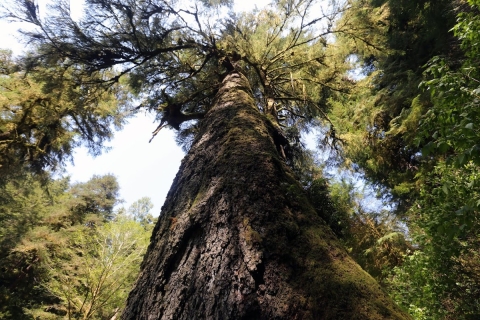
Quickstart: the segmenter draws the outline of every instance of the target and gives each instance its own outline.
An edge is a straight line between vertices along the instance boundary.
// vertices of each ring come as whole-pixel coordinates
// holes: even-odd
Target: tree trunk
[[[275,131],[269,121],[256,108],[247,79],[241,74],[234,72],[225,78],[214,105],[202,121],[200,130],[174,181],[151,239],[151,243],[143,263],[140,276],[128,299],[122,319],[357,319],[404,319],[408,318],[384,293],[375,281],[349,257],[332,232],[309,204],[301,187],[290,170],[280,158],[274,141]]]

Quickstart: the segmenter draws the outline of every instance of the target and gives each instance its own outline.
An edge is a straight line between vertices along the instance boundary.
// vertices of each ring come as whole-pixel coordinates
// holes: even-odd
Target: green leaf
[[[472,188],[475,184],[475,180],[471,180],[473,181],[470,181],[467,185],[468,188]]]
[[[449,189],[447,185],[443,185],[442,188],[443,192],[447,195],[449,195]]]
[[[437,228],[437,233],[440,234],[444,234],[444,232],[445,230],[443,225],[441,223]]]
[[[431,142],[427,143],[422,149],[422,153],[425,155],[427,155],[431,154],[431,153],[435,146],[434,146],[433,142]]]
[[[439,152],[444,153],[449,149],[449,145],[445,142],[443,141],[439,141],[441,142],[437,143],[437,147],[439,150]]]

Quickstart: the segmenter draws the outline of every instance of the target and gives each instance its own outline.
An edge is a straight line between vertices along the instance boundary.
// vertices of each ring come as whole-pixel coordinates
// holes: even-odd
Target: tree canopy
[[[62,1],[50,5],[45,13],[39,11],[39,6],[31,2],[17,2],[17,6],[4,8],[5,16],[14,20],[28,22],[36,27],[23,33],[36,48],[36,52],[24,60],[29,69],[51,64],[60,65],[67,70],[76,70],[71,81],[79,81],[85,77],[95,77],[88,81],[81,80],[84,98],[91,97],[92,93],[107,90],[123,79],[137,95],[138,107],[157,112],[160,123],[154,135],[165,125],[181,130],[178,138],[188,143],[196,125],[188,120],[201,118],[209,108],[223,76],[230,70],[240,68],[251,82],[258,107],[280,125],[300,129],[319,116],[324,120],[328,119],[325,112],[327,100],[333,93],[346,90],[351,84],[350,80],[341,76],[345,70],[344,57],[332,53],[329,44],[334,33],[351,32],[349,24],[333,26],[348,4],[326,3],[309,0],[276,1],[273,6],[250,13],[236,14],[232,12],[220,19],[217,14],[224,3],[194,2],[180,4],[173,1],[86,1],[83,16],[77,20],[72,19],[68,2]]]

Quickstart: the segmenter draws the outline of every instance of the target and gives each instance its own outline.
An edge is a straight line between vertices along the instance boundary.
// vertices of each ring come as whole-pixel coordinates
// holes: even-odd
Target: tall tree
[[[11,180],[0,187],[0,303],[0,319],[25,319],[24,309],[41,302],[51,302],[50,297],[45,295],[45,291],[40,284],[40,279],[44,279],[47,272],[42,264],[45,240],[45,236],[51,233],[46,231],[43,225],[52,209],[66,189],[69,183],[66,179],[43,185],[36,179],[29,175],[20,179]]]
[[[88,75],[115,68],[120,74],[84,85],[106,90],[125,76],[142,101],[140,106],[158,112],[159,125],[153,135],[167,125],[179,130],[179,138],[185,142],[189,151],[172,186],[153,236],[136,288],[132,292],[123,315],[124,319],[259,318],[399,319],[407,317],[385,295],[380,288],[347,254],[328,227],[311,206],[288,164],[293,165],[299,150],[298,132],[312,124],[319,117],[326,122],[325,103],[334,92],[346,90],[352,82],[344,78],[344,56],[329,54],[329,43],[333,24],[346,7],[330,6],[311,0],[279,0],[270,8],[252,13],[237,15],[221,20],[213,18],[221,9],[210,0],[179,5],[176,1],[87,0],[83,19],[77,22],[70,17],[68,4],[61,0],[52,6],[47,18],[43,18],[34,2],[16,1],[18,9],[7,9],[10,17],[33,23],[37,28],[24,34],[37,45],[38,53],[25,61],[34,69],[39,61],[47,64],[58,63]],[[330,136],[335,142],[335,131],[331,126]]]
[[[196,138],[174,182],[157,225],[135,289],[131,293],[124,318],[176,318],[183,319],[198,318],[235,319],[304,318],[358,319],[369,318],[402,318],[402,313],[389,303],[377,284],[353,262],[339,244],[332,232],[313,209],[292,172],[282,161],[274,142],[275,129],[267,118],[261,116],[253,101],[252,93],[246,78],[235,71],[226,77],[218,94],[216,103],[205,117],[199,129],[200,136]]]
[[[77,183],[72,185],[70,191],[78,201],[74,209],[79,213],[79,220],[81,221],[86,212],[99,215],[108,220],[109,219],[113,218],[114,212],[113,210],[116,205],[122,202],[119,198],[119,185],[114,175],[110,174],[102,176],[94,175],[90,180],[85,183]]]

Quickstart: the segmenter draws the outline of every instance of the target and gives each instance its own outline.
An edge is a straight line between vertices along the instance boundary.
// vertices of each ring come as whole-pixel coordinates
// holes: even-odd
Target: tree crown
[[[229,8],[231,1],[193,1],[186,4],[168,0],[138,1],[127,0],[86,0],[82,18],[76,20],[72,18],[68,1],[59,1],[49,6],[47,13],[43,15],[35,1],[15,1],[16,6],[4,7],[4,16],[32,24],[36,27],[23,33],[35,46],[37,53],[25,59],[26,64],[33,69],[52,64],[79,71],[76,79],[84,75],[102,75],[81,84],[87,88],[108,88],[124,76],[139,102],[137,107],[157,112],[160,123],[154,135],[165,125],[181,129],[180,140],[195,132],[195,125],[189,120],[200,119],[209,109],[223,77],[232,70],[239,70],[250,80],[259,109],[272,117],[275,123],[283,126],[301,128],[318,116],[328,119],[325,113],[328,98],[335,92],[346,90],[352,82],[342,76],[345,67],[344,60],[330,52],[333,35],[349,28],[346,24],[335,30],[334,22],[349,5],[333,1],[327,4],[323,1],[309,0],[275,0],[269,7],[249,13],[234,14]]]

